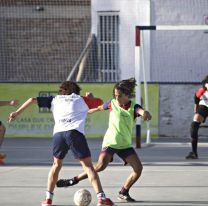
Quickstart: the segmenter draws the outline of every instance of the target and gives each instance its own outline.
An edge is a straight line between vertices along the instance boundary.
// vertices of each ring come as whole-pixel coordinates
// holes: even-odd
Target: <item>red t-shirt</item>
[[[196,91],[195,96],[194,95],[195,104],[199,104],[199,102],[204,93],[205,93],[206,89],[202,87]]]
[[[88,105],[89,109],[96,108],[101,105],[103,104],[103,103],[102,99],[98,98],[83,96],[82,97],[87,105]]]

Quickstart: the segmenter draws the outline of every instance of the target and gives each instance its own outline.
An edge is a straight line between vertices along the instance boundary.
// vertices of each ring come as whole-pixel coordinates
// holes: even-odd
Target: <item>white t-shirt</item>
[[[203,105],[208,107],[208,91],[205,91],[201,97],[200,100],[199,105]]]
[[[84,134],[85,134],[85,124],[89,108],[82,97],[79,95],[73,93],[70,95],[58,95],[52,98],[52,97],[42,97],[37,98],[39,107],[46,107],[50,108],[53,114],[54,119],[55,123],[53,133],[54,134],[58,132],[61,132],[75,129],[76,130]]]

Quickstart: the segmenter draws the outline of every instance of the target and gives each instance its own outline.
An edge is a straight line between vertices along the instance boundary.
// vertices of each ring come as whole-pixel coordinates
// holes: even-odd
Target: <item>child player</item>
[[[202,82],[202,87],[195,93],[194,98],[195,102],[194,109],[194,113],[193,120],[191,124],[190,133],[192,141],[191,142],[192,146],[192,150],[186,157],[186,159],[198,159],[198,154],[197,150],[198,144],[198,131],[201,123],[205,122],[208,115],[208,76],[206,76]]]
[[[10,114],[9,118],[9,122],[14,121],[25,109],[34,104],[36,104],[40,107],[46,107],[51,109],[54,118],[55,124],[53,132],[53,151],[54,161],[49,173],[48,178],[48,183],[45,200],[42,202],[42,206],[48,206],[52,205],[53,194],[54,190],[63,161],[70,148],[75,158],[79,160],[84,170],[88,176],[88,178],[94,189],[97,194],[98,202],[97,206],[112,206],[113,202],[108,198],[107,199],[104,193],[98,176],[92,164],[91,156],[89,148],[86,139],[84,135],[85,131],[84,130],[88,111],[90,108],[94,108],[102,104],[102,100],[97,98],[88,97],[84,97],[80,96],[80,88],[75,82],[67,81],[61,84],[58,96],[52,97],[44,97],[30,98],[16,111]]]
[[[132,79],[123,80],[115,85],[113,89],[113,99],[96,108],[89,111],[89,113],[92,113],[105,110],[109,110],[110,111],[108,128],[104,136],[101,152],[97,163],[95,166],[95,170],[98,172],[103,171],[113,159],[114,154],[116,154],[124,161],[124,165],[129,164],[133,170],[128,177],[124,183],[118,195],[118,200],[125,202],[134,202],[135,200],[129,195],[129,191],[132,186],[139,178],[142,172],[142,165],[140,160],[137,154],[132,146],[132,131],[136,118],[142,116],[144,120],[148,121],[151,120],[151,116],[149,112],[144,110],[140,105],[135,103],[133,99],[136,82],[134,78],[130,78]],[[57,187],[64,187],[71,186],[88,177],[87,173],[85,172],[71,179],[60,179],[57,183]]]

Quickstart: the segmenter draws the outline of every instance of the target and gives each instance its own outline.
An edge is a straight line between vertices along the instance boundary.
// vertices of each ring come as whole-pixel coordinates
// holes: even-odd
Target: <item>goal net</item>
[[[160,25],[154,26],[140,26],[136,27],[136,37],[135,58],[136,72],[138,81],[144,82],[145,89],[143,98],[145,102],[144,107],[149,108],[150,111],[155,110],[148,105],[154,100],[154,96],[150,96],[148,93],[148,87],[149,83],[159,84],[159,96],[158,119],[158,133],[160,137],[172,137],[174,138],[189,137],[189,129],[193,114],[193,99],[194,93],[201,84],[202,79],[208,74],[207,66],[208,64],[207,52],[208,40],[208,25],[182,25],[178,26]],[[154,129],[154,126],[147,125],[147,131]],[[150,143],[149,135],[147,133],[147,142]]]

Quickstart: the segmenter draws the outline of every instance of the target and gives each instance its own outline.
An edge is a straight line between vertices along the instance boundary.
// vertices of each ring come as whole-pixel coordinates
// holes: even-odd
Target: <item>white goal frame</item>
[[[144,58],[144,44],[143,46],[144,36],[143,31],[146,30],[146,31],[157,30],[164,30],[168,31],[172,30],[179,31],[191,30],[194,31],[199,30],[203,31],[208,32],[208,25],[153,25],[145,26],[147,25],[142,25],[140,26],[136,26],[135,31],[135,35],[136,39],[135,44],[135,78],[137,82],[136,91],[136,98],[138,103],[141,103],[141,76],[141,72],[143,72],[144,89],[145,101],[144,107],[147,111],[149,108],[148,85],[146,79],[146,74]],[[140,148],[141,146],[141,120],[137,118],[136,127],[136,148]],[[151,143],[150,122],[147,122],[147,125],[146,144],[150,144]]]

